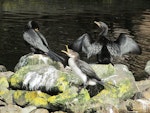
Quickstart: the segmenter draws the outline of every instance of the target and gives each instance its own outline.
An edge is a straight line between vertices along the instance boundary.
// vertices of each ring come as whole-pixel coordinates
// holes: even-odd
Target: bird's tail
[[[66,60],[64,58],[54,52],[50,50],[49,51],[48,53],[47,53],[50,58],[55,61],[60,62],[64,62]]]
[[[111,83],[102,81],[97,81],[98,84],[103,85],[106,89],[106,87],[111,88],[112,87],[117,88],[117,86]]]

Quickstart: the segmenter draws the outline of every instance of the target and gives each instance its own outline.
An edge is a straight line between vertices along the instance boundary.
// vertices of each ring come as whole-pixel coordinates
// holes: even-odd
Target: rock
[[[149,101],[145,99],[139,99],[135,100],[127,100],[126,104],[127,103],[126,105],[129,111],[135,111],[139,113],[150,113],[150,101]]]
[[[96,106],[95,106],[91,108],[84,111],[84,113],[96,113],[94,112],[99,113],[119,113],[118,109],[112,105],[108,104],[103,105],[99,106],[100,105]]]
[[[12,90],[8,90],[9,86],[9,84],[6,77],[0,77],[0,93],[1,101],[2,99],[5,103],[10,104],[14,103],[13,102],[12,99],[12,95],[13,91]]]
[[[15,73],[11,71],[7,71],[5,72],[0,72],[0,77],[4,77],[8,78]]]
[[[12,96],[14,92],[13,90],[7,90],[9,89],[5,90],[0,90],[0,94],[1,100],[2,100],[7,104],[13,104],[13,98],[12,97],[14,96]]]
[[[104,113],[110,110],[116,113],[120,112],[117,109],[121,100],[121,102],[133,97],[135,93],[139,91],[135,82],[133,74],[129,71],[127,66],[119,64],[112,66],[111,64],[107,65],[93,64],[91,65],[94,70],[104,83],[105,89],[102,85],[88,86],[87,89],[83,89],[79,92],[78,88],[82,84],[82,80],[69,69],[66,70],[61,68],[59,64],[50,60],[49,57],[42,55],[33,55],[26,55],[22,57],[16,67],[16,72],[10,77],[8,79],[10,86],[6,87],[8,93],[9,92],[8,87],[14,89],[13,95],[13,99],[14,103],[22,107],[31,106],[39,107],[41,108],[48,109],[51,111],[59,111],[67,112],[82,113],[87,112],[87,113],[95,111],[104,112]],[[32,112],[39,111],[34,109]],[[127,111],[129,111],[126,107]],[[129,104],[124,104],[127,105]]]
[[[21,113],[32,113],[32,111],[36,110],[37,107],[33,106],[29,106],[22,108]],[[43,113],[42,111],[41,113]]]
[[[23,56],[22,56],[19,61],[15,67],[14,71],[15,70],[16,71],[20,69],[20,68],[25,66],[28,65],[51,65],[58,69],[64,68],[63,67],[63,65],[61,63],[54,61],[51,60],[50,57],[46,56],[47,55],[37,54],[28,54]]]
[[[60,111],[56,111],[54,112],[52,113],[66,113],[68,112]]]
[[[6,72],[7,70],[5,66],[1,65],[0,66],[0,72]]]
[[[145,68],[145,72],[147,72],[150,76],[150,59],[146,64]]]
[[[138,88],[139,92],[142,92],[149,88],[150,88],[150,80],[142,80],[140,81],[136,81],[136,84]]]
[[[11,87],[15,89],[19,89],[34,90],[40,90],[48,93],[52,93],[56,94],[65,90],[69,87],[69,83],[68,79],[72,78],[70,77],[72,76],[68,74],[57,70],[56,68],[52,66],[42,65],[29,65],[25,66],[20,69],[11,76],[9,80],[10,86]]]
[[[79,94],[77,93],[78,89],[75,87],[73,87],[69,89],[63,93],[60,94],[55,96],[52,96],[48,98],[48,102],[49,102],[51,107],[50,107],[52,111],[56,111],[60,110],[61,107],[61,110],[69,112],[77,112],[76,109],[78,108],[80,110],[79,108],[84,107],[80,105],[82,104],[80,103],[84,103],[85,104],[90,98],[88,91],[86,89],[82,89],[80,93]]]
[[[8,88],[9,88],[9,84],[6,77],[0,77],[0,90],[4,90]]]
[[[114,69],[113,65],[110,64],[106,65],[95,64],[91,64],[91,66],[99,77],[102,79],[108,77],[114,73],[115,71],[115,67]]]
[[[150,101],[150,88],[147,89],[143,92],[142,93],[143,98],[144,98]]]
[[[18,91],[14,92],[13,99],[16,104],[21,106],[23,107],[27,105],[30,105],[38,107],[49,108],[48,105],[49,107],[47,99],[51,96],[47,94],[40,91],[30,91],[16,90]]]
[[[9,106],[1,107],[0,108],[0,113],[22,113],[22,108],[16,105],[7,105]]]
[[[4,99],[0,98],[0,106],[6,106],[7,104],[2,100]]]
[[[121,65],[118,65],[114,66],[114,71],[108,78],[108,74],[105,79],[105,76],[103,76],[103,81],[104,81],[106,85],[105,84],[105,89],[103,90],[95,96],[92,98],[91,98],[93,101],[98,100],[102,103],[104,104],[107,103],[114,105],[116,108],[119,103],[119,101],[122,101],[127,99],[133,97],[134,94],[138,91],[137,87],[135,83],[135,80],[132,74],[126,67],[127,66]],[[110,84],[113,84],[117,87],[115,87]]]
[[[29,113],[48,113],[50,112],[46,109],[36,109],[31,112]]]

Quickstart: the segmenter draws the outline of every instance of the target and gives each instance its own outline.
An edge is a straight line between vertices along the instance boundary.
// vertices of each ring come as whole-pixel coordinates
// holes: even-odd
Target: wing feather
[[[35,48],[36,48],[44,52],[48,52],[49,50],[48,49],[43,43],[41,39],[34,30],[31,29],[29,30],[25,32],[24,31],[23,37],[25,41]]]
[[[122,32],[116,42],[119,46],[120,48],[121,55],[122,55],[130,53],[137,54],[141,54],[141,49],[139,45],[131,38],[130,38],[126,35],[123,33]]]
[[[101,80],[96,74],[92,67],[87,63],[81,60],[77,60],[76,62],[78,67],[80,68],[82,72],[86,74],[89,78],[91,78],[101,81]]]

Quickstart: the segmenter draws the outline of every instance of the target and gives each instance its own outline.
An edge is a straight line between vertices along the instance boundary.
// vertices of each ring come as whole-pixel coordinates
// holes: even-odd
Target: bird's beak
[[[60,51],[68,55],[69,53],[69,49],[67,44],[66,47],[66,51],[62,50]]]
[[[94,21],[94,23],[100,27],[101,26],[100,22]]]
[[[38,32],[40,30],[37,28],[34,30]]]

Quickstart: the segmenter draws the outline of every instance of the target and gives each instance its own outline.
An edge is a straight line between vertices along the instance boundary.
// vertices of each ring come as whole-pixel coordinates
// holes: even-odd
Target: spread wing
[[[36,48],[42,51],[47,53],[49,51],[47,47],[43,44],[43,42],[37,33],[32,29],[29,30],[25,32],[24,31],[23,37],[25,41],[35,48]]]
[[[83,73],[84,73],[90,78],[97,79],[95,80],[101,81],[101,79],[97,76],[95,72],[89,64],[81,60],[77,60],[76,62],[78,67],[80,68]]]
[[[121,54],[122,55],[130,53],[135,54],[141,54],[141,52],[142,52],[140,47],[133,39],[128,37],[128,36],[123,33],[121,33],[116,42],[119,46]]]
[[[109,51],[112,56],[121,56],[129,53],[134,54],[141,54],[141,49],[137,43],[131,38],[130,38],[126,35],[123,33],[121,33],[116,41],[112,42],[114,41],[109,41],[107,45],[107,47]]]
[[[93,55],[95,55],[99,53],[101,51],[102,45],[101,45],[97,43],[92,43],[90,36],[86,33],[81,36],[70,45],[69,44],[69,48],[70,48],[75,51],[77,52],[81,52],[81,51],[87,55],[87,58],[89,58]]]
[[[85,46],[88,46],[89,43],[89,47],[90,45],[90,38],[88,34],[86,33],[81,36],[71,44],[70,43],[69,48],[77,52],[81,52],[82,51],[82,47]],[[85,40],[87,44],[88,43],[87,45],[85,45]]]

